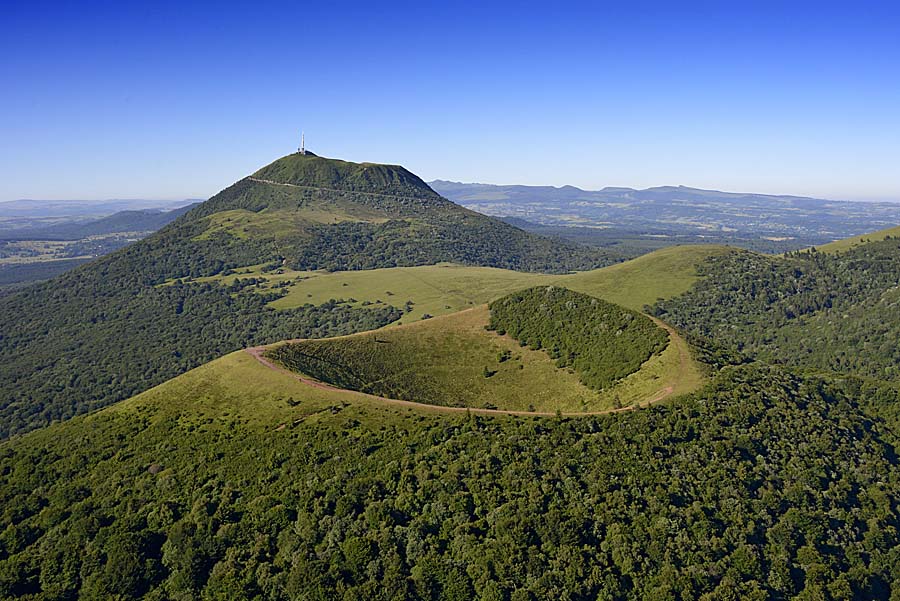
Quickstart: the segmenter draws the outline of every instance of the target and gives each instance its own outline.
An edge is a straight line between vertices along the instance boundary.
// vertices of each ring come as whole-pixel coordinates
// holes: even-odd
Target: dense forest
[[[827,254],[813,250],[793,253],[785,257],[767,257],[751,253],[737,253],[712,258],[700,268],[702,277],[692,289],[682,296],[658,303],[652,310],[658,317],[697,336],[715,340],[717,344],[758,359],[792,366],[892,380],[900,380],[900,347],[895,343],[900,337],[900,291],[897,284],[900,271],[900,240],[891,238],[858,246],[844,253]]]
[[[319,226],[305,241],[283,249],[286,255],[285,265],[298,270],[323,270],[336,271],[437,264],[444,261],[467,265],[478,265],[525,271],[554,273],[597,268],[625,259],[625,255],[610,251],[600,251],[550,238],[530,237],[512,226],[502,227],[481,217],[465,216],[435,219],[423,224],[413,224],[405,220],[392,220],[377,224],[350,222]]]
[[[197,417],[178,401],[149,404],[136,410],[81,417],[0,447],[0,596],[5,598],[292,599],[739,599],[885,599],[900,588],[900,478],[893,449],[879,423],[864,415],[853,400],[821,380],[797,377],[773,367],[729,367],[704,391],[666,406],[592,418],[495,418],[389,414],[362,406],[309,407],[310,418],[281,433],[229,412]]]
[[[21,288],[32,282],[50,279],[89,261],[91,259],[64,259],[60,260],[0,265],[0,294],[8,293],[16,289]]]
[[[393,308],[372,311],[329,304],[276,313],[265,306],[274,297],[258,294],[251,289],[238,293],[189,281],[241,266],[263,264],[337,270],[430,264],[444,261],[538,271],[560,271],[605,265],[619,260],[606,253],[530,234],[497,220],[472,213],[438,196],[416,177],[400,168],[290,155],[257,172],[258,177],[284,176],[292,183],[312,177],[310,185],[290,187],[244,179],[185,214],[155,234],[119,251],[40,284],[4,296],[0,315],[0,437],[36,428],[120,400],[220,355],[239,348],[288,338],[335,335],[384,325],[401,314]],[[262,215],[267,209],[307,211],[313,205],[319,220],[282,233],[280,217],[274,220],[276,230],[218,229],[214,217],[222,211],[243,210]],[[322,211],[382,215],[371,223],[352,221],[321,223]],[[178,278],[184,285],[165,286]]]
[[[739,251],[708,259],[691,290],[648,310],[681,329],[709,370],[700,391],[649,408],[585,417],[486,416],[404,408],[312,386],[262,366],[246,353],[231,354],[114,407],[82,416],[232,350],[285,338],[326,336],[373,328],[398,320],[402,310],[381,304],[364,307],[337,300],[278,312],[268,307],[284,290],[261,290],[255,277],[215,283],[194,280],[249,264],[349,269],[443,259],[554,271],[610,257],[557,244],[461,210],[420,187],[416,177],[394,167],[346,164],[313,157],[273,163],[141,242],[42,284],[6,295],[0,308],[0,446],[0,599],[404,599],[520,601],[546,599],[900,599],[900,505],[898,367],[900,240],[887,239],[834,255],[813,251],[772,258]],[[515,374],[525,346],[548,352],[559,370],[573,370],[586,385],[598,390],[633,371],[666,345],[666,332],[645,316],[565,288],[540,286],[492,302],[489,328],[516,339],[504,353],[479,321],[476,331],[490,342],[481,355]],[[288,236],[266,212],[293,207],[314,218]],[[485,362],[482,383],[497,383]],[[383,351],[385,365],[404,357]]]
[[[490,303],[491,318],[489,327],[501,334],[508,334],[525,346],[546,351],[560,368],[572,367],[586,386],[599,390],[636,371],[650,356],[663,350],[668,340],[666,332],[644,316],[632,311],[587,295],[556,286],[532,288],[509,295]]]
[[[392,306],[355,307],[335,301],[278,312],[265,305],[278,294],[234,293],[215,284],[177,285],[143,290],[140,303],[117,304],[121,297],[96,297],[90,309],[67,307],[68,294],[60,294],[63,300],[51,303],[47,311],[4,332],[2,339],[0,386],[6,393],[6,404],[0,408],[0,436],[4,437],[84,413],[138,393],[198,365],[238,348],[294,337],[324,337],[377,328],[399,319],[403,312]],[[47,336],[34,339],[35,328],[46,328]]]

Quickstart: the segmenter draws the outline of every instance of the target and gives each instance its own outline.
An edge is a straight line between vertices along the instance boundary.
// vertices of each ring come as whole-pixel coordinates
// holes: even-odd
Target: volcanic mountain
[[[236,294],[247,282],[231,288],[192,280],[255,264],[265,269],[356,270],[448,262],[528,271],[559,272],[603,266],[616,260],[600,251],[530,234],[501,221],[467,210],[441,197],[415,175],[400,166],[348,162],[299,153],[285,156],[220,192],[150,237],[56,278],[3,298],[0,314],[0,437],[38,427],[135,394],[201,363],[241,347],[287,338],[325,336],[381,326],[399,318],[397,307],[359,308],[346,303],[326,303],[276,311],[269,305],[276,292]]]
[[[214,240],[217,247],[225,247],[230,265],[278,259],[291,268],[341,270],[430,264],[442,261],[533,271],[554,272],[595,267],[610,263],[608,256],[577,246],[564,244],[524,232],[501,221],[470,211],[438,195],[421,179],[401,166],[350,162],[319,157],[309,153],[286,155],[222,191],[188,215],[185,222],[202,231],[194,240]]]

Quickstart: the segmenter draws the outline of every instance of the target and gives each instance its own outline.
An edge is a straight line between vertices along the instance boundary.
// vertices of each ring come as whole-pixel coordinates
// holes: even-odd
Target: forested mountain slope
[[[524,346],[545,350],[560,368],[571,367],[584,385],[597,390],[609,387],[622,378],[637,371],[645,361],[665,348],[668,342],[666,332],[644,316],[596,298],[560,287],[534,287],[507,296],[490,303],[491,317],[490,328],[502,334],[508,334]]]
[[[290,268],[341,270],[431,264],[443,261],[530,271],[556,272],[597,267],[611,263],[615,255],[530,234],[499,220],[470,211],[441,197],[419,178],[400,166],[348,162],[294,153],[280,159],[232,185],[190,213],[189,218],[201,222],[205,228],[202,238],[225,238],[239,248],[244,240],[267,240],[270,252]]]
[[[900,585],[897,499],[900,494],[896,457],[880,423],[863,414],[853,399],[820,381],[765,367],[726,368],[706,390],[664,406],[609,416],[575,419],[450,416],[369,403],[344,403],[337,392],[313,388],[265,368],[246,353],[233,353],[123,404],[0,444],[0,597],[15,598],[281,599],[652,599],[741,598],[887,599]]]
[[[232,267],[265,264],[270,271],[285,266],[307,269],[355,269],[426,264],[443,261],[542,271],[559,271],[600,266],[615,261],[603,253],[529,234],[502,222],[461,208],[437,195],[418,178],[401,167],[349,163],[300,154],[286,156],[211,198],[147,239],[49,281],[3,297],[0,303],[0,437],[35,428],[125,398],[215,357],[241,347],[289,338],[331,335],[382,326],[400,317],[400,311],[389,305],[362,307],[328,301],[276,313],[267,303],[280,297],[281,289],[257,295],[251,281],[227,287],[183,281],[163,286],[168,281],[214,275]]]
[[[658,317],[693,334],[714,340],[752,357],[775,363],[897,381],[900,377],[900,305],[900,239],[889,238],[862,244],[838,253],[824,253],[813,250],[791,254],[786,257],[769,257],[746,252],[712,257],[699,269],[704,276],[685,294],[657,304],[654,310]]]

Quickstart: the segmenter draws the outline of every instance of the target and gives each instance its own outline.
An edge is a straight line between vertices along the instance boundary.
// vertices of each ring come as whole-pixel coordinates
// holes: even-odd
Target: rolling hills
[[[292,309],[309,303],[320,304],[336,298],[356,307],[377,307],[392,303],[404,309],[404,314],[396,323],[411,323],[425,316],[440,316],[487,303],[511,292],[538,285],[561,285],[638,311],[662,298],[670,298],[687,291],[698,278],[697,267],[709,258],[736,252],[726,247],[707,245],[691,245],[665,248],[634,259],[599,269],[567,274],[544,274],[444,263],[435,265],[339,272],[299,271],[283,268],[268,270],[262,265],[226,271],[214,276],[196,278],[196,283],[214,283],[228,288],[249,283],[247,289],[263,294],[275,292],[281,295],[267,305],[277,309]]]
[[[167,210],[152,209],[120,211],[108,216],[84,222],[67,222],[41,227],[21,227],[11,230],[4,231],[0,222],[0,291],[23,287],[29,283],[52,278],[95,258],[115,251],[163,227],[191,209],[193,205]]]
[[[807,251],[774,257],[716,246],[671,247],[613,265],[571,272],[578,260],[614,258],[531,235],[454,206],[401,168],[292,156],[256,172],[132,247],[3,299],[0,335],[1,422],[6,440],[0,441],[0,597],[26,599],[121,598],[174,599],[541,599],[750,598],[888,599],[900,586],[900,479],[896,451],[900,423],[896,309],[900,245],[890,232],[834,246],[838,252]]]
[[[873,235],[872,242],[847,244],[837,247],[843,251],[831,253],[809,251],[794,253],[786,257],[763,256],[750,253],[739,253],[712,258],[699,269],[705,276],[686,294],[656,304],[654,315],[690,333],[712,339],[752,358],[801,368],[861,376],[890,381],[900,381],[900,357],[895,342],[900,334],[898,275],[900,271],[900,240]]]
[[[22,228],[8,232],[0,232],[0,240],[62,240],[73,241],[98,236],[127,232],[145,233],[155,231],[167,225],[197,205],[196,203],[169,210],[154,209],[132,210],[123,210],[101,218],[81,223],[69,223],[40,228]]]
[[[295,371],[340,388],[362,392],[376,396],[441,406],[528,411],[577,411],[597,407],[598,394],[579,383],[576,375],[556,368],[545,352],[523,351],[515,341],[484,331],[489,319],[486,307],[480,307],[400,327],[338,338],[298,341],[273,347],[265,355]]]
[[[470,265],[554,272],[607,265],[619,259],[603,252],[533,235],[495,219],[476,214],[445,200],[403,167],[353,163],[297,154],[281,158],[195,207],[158,232],[126,248],[46,282],[3,297],[0,314],[0,438],[31,429],[118,401],[235,349],[290,338],[341,334],[386,325],[403,315],[402,306],[385,303],[372,307],[325,299],[315,304],[302,300],[278,311],[269,304],[283,296],[280,289],[257,294],[246,282],[230,288],[192,280],[255,265],[267,273],[281,269],[353,270],[423,265],[449,261]]]
[[[856,236],[900,222],[900,204],[889,202],[851,202],[792,196],[725,192],[680,186],[661,186],[641,190],[621,187],[609,187],[599,190],[583,190],[573,186],[534,186],[471,184],[437,180],[431,183],[435,190],[456,202],[485,214],[523,220],[536,224],[537,231],[558,231],[563,234],[603,244],[619,244],[618,240],[629,240],[628,244],[644,246],[663,240],[670,244],[702,241],[722,243],[769,252],[782,252]],[[567,234],[560,228],[578,228]]]
[[[0,596],[15,598],[480,599],[812,598],[887,599],[900,585],[900,516],[893,389],[841,373],[837,378],[811,374],[802,354],[791,367],[772,364],[761,350],[748,365],[708,364],[699,389],[650,408],[587,416],[510,415],[442,406],[394,403],[362,393],[312,385],[286,370],[272,369],[246,351],[226,355],[110,407],[0,443]],[[578,307],[587,293],[637,309],[649,304],[699,341],[707,334],[722,342],[766,337],[793,324],[785,309],[817,315],[828,302],[844,313],[889,294],[895,242],[888,240],[834,255],[815,253],[779,258],[717,248],[672,248],[599,270],[567,275],[545,275],[446,265],[328,274],[274,269],[213,276],[193,284],[167,279],[151,287],[161,295],[189,285],[226,293],[235,303],[257,299],[263,308],[307,291],[323,296],[339,290],[360,298],[330,305],[344,320],[375,309],[360,299],[406,297],[404,282],[420,282],[409,294],[434,305],[456,294],[454,309],[510,286],[494,326],[510,330],[503,336],[483,329],[491,318],[483,307],[337,339],[303,342],[336,358],[379,362],[422,390],[422,375],[441,377],[439,392],[477,406],[501,396],[514,408],[545,393],[548,410],[558,398],[579,406],[582,393],[600,394],[578,382],[576,352],[593,312],[579,322]],[[605,392],[643,377],[645,385],[667,377],[684,341],[671,331],[669,345]],[[541,304],[574,323],[543,332]],[[549,285],[581,290],[545,299]],[[298,307],[263,310],[283,319]],[[540,336],[540,351],[521,347]],[[872,305],[871,312],[886,317],[888,307]],[[291,283],[287,295],[278,295],[280,281]],[[873,359],[862,352],[860,366]]]

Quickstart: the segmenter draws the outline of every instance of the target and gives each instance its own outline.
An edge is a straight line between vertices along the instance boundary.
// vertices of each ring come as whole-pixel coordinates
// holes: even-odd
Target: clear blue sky
[[[834,198],[900,200],[900,9],[895,2],[719,2],[465,3],[420,1],[410,2],[167,3],[10,2],[0,15],[0,198],[206,198],[247,173],[296,148],[301,128],[306,131],[308,147],[319,154],[352,160],[401,163],[426,179],[598,187],[678,184],[732,190],[813,195]]]

